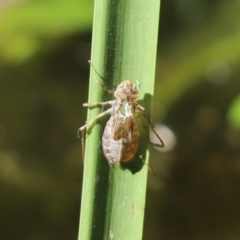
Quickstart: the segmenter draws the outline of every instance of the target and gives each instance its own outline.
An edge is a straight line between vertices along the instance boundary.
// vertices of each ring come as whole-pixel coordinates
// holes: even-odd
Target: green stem
[[[113,239],[117,240],[122,239],[142,239],[142,234],[146,191],[146,187],[148,168],[142,163],[142,159],[138,156],[142,155],[145,161],[148,161],[147,140],[146,133],[143,131],[140,136],[140,145],[139,150],[135,158],[131,161],[130,165],[123,169],[118,166],[110,166],[102,154],[101,139],[103,129],[106,121],[100,120],[88,132],[86,146],[80,222],[79,240],[100,239]],[[160,0],[95,0],[94,15],[92,49],[92,53],[91,60],[99,75],[99,80],[112,90],[122,81],[128,79],[134,82],[137,80],[141,83],[140,94],[141,104],[149,110],[151,97],[153,93],[156,57]],[[108,93],[104,92],[102,88],[97,83],[93,71],[91,71],[91,77],[89,93],[89,103],[105,101],[111,97]],[[103,110],[100,108],[88,110],[88,121],[98,115]]]

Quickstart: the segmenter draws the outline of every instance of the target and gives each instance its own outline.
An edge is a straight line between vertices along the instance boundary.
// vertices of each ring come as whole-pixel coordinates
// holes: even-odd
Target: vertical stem
[[[101,137],[105,123],[102,119],[91,130],[87,136],[85,158],[79,236],[79,240],[98,239],[113,239],[117,240],[122,239],[142,239],[142,233],[144,213],[147,176],[148,170],[138,155],[142,155],[145,161],[148,161],[147,140],[144,131],[140,135],[140,145],[138,153],[130,166],[125,170],[117,166],[110,166],[102,154]],[[92,53],[91,60],[99,75],[99,79],[110,89],[114,89],[118,84],[124,80],[139,81],[141,85],[140,90],[140,96],[141,104],[149,110],[151,97],[153,93],[158,30],[160,2],[160,0],[95,0],[94,15],[92,49]],[[113,98],[100,87],[96,82],[93,71],[91,71],[91,78],[89,92],[89,102],[93,102],[106,101],[106,98]],[[88,120],[93,118],[103,110],[102,109],[92,109],[88,111]]]

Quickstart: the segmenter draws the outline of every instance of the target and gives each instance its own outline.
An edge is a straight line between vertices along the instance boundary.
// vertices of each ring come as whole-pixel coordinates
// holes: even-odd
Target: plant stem
[[[80,223],[79,240],[99,239],[132,240],[142,239],[142,234],[146,191],[146,187],[148,168],[142,162],[140,155],[142,155],[144,160],[148,163],[147,137],[145,132],[141,133],[139,150],[135,158],[127,169],[123,169],[118,166],[110,166],[102,153],[101,140],[102,132],[106,122],[102,120],[96,123],[91,129],[87,136],[85,158]],[[128,79],[133,82],[139,81],[141,85],[140,90],[140,94],[141,103],[146,109],[150,110],[150,101],[153,93],[159,17],[160,0],[95,0],[94,15],[92,49],[92,53],[91,60],[99,75],[99,80],[110,89],[114,89],[121,81]],[[97,84],[93,71],[91,71],[89,94],[89,103],[104,101],[114,98],[107,93]],[[100,108],[88,110],[88,121],[92,119],[103,110]]]

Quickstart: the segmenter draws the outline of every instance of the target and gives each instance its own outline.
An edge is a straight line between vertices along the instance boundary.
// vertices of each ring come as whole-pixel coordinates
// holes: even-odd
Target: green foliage
[[[52,38],[58,38],[85,31],[90,30],[92,21],[92,13],[93,1],[87,0],[51,0],[45,1],[31,0],[5,9],[1,11],[0,32],[0,59],[12,62],[20,62],[28,59],[46,43],[46,40]]]
[[[240,48],[239,21],[238,13],[240,4],[235,1],[228,2],[224,1],[217,3],[212,13],[208,16],[204,6],[191,5],[188,1],[181,1],[181,7],[183,12],[179,13],[179,20],[181,24],[185,25],[181,31],[177,38],[172,37],[170,41],[166,43],[162,42],[160,46],[159,73],[159,83],[161,80],[161,85],[156,85],[156,103],[161,102],[170,107],[190,89],[200,82],[206,79],[209,65],[210,65],[216,61],[222,61],[229,66],[236,64],[240,61]],[[188,15],[184,15],[184,11],[187,11],[190,6],[197,9],[190,9],[197,16]],[[197,27],[192,28],[190,21],[199,21],[198,18],[200,19],[201,26],[196,22]]]
[[[27,0],[11,1],[5,0],[0,2],[0,97],[0,140],[1,144],[0,169],[1,202],[5,203],[0,210],[3,224],[0,239],[18,238],[23,239],[77,239],[77,228],[79,188],[82,177],[81,144],[76,138],[76,130],[86,119],[85,115],[86,109],[81,107],[86,100],[88,81],[87,57],[89,53],[88,48],[78,48],[86,45],[85,31],[90,33],[93,0]],[[239,14],[239,1],[173,0],[175,1],[162,1],[159,51],[154,99],[155,105],[152,112],[155,121],[161,121],[162,115],[165,122],[177,136],[177,147],[168,153],[151,152],[151,163],[158,177],[150,177],[145,218],[145,235],[143,239],[193,239],[239,239],[239,222],[240,210],[238,190],[239,186],[239,125],[240,120],[239,107],[239,65],[240,61]],[[97,123],[87,135],[88,151],[85,166],[89,181],[85,182],[84,205],[89,204],[99,213],[97,218],[91,219],[95,215],[87,216],[88,207],[81,220],[82,227],[88,229],[93,219],[99,231],[89,229],[96,235],[109,237],[109,220],[114,219],[114,228],[119,228],[119,235],[133,226],[142,223],[142,214],[138,220],[132,218],[139,216],[142,197],[135,197],[135,193],[145,194],[145,176],[146,166],[133,175],[128,169],[111,168],[101,153],[101,134],[107,118]],[[146,43],[152,44],[148,31],[144,27],[145,36],[138,36],[138,27],[118,29],[118,24],[108,25],[100,21],[94,31],[94,49],[92,59],[97,70],[109,88],[113,89],[125,78],[141,81],[141,99],[145,99],[144,93],[152,94],[152,87],[147,85],[155,63],[144,58],[152,58],[155,62],[155,56],[150,56]],[[90,90],[91,102],[95,101],[111,99],[111,95],[105,94],[93,78]],[[222,84],[216,84],[209,79],[209,70],[215,63],[221,63],[217,69],[217,79],[225,76],[222,71],[227,68],[229,75]],[[131,36],[131,45],[124,43],[124,47],[104,39],[106,30],[120,43],[122,32],[127,31]],[[88,119],[97,115],[103,109],[91,109]],[[80,49],[81,61],[72,53],[72,49]],[[103,13],[106,18],[111,16],[105,14],[101,5],[96,10],[98,14]],[[95,166],[97,174],[93,176],[87,169]],[[115,184],[115,188],[107,193],[104,187]],[[98,149],[100,157],[98,160],[93,149]],[[122,58],[115,52],[111,50],[122,51]],[[115,8],[110,8],[112,16],[116,12]],[[148,100],[141,104],[149,108]],[[3,3],[8,3],[8,8],[3,9]],[[111,228],[116,237],[118,230]],[[125,20],[131,22],[135,15]],[[143,233],[134,227],[138,235]],[[137,17],[136,22],[145,22]],[[115,203],[113,210],[108,207]],[[101,220],[103,228],[98,227]],[[123,2],[119,0],[108,3]],[[140,182],[138,178],[142,178],[144,183]],[[106,44],[109,52],[105,52]],[[101,164],[95,165],[96,160]],[[107,218],[109,212],[113,213]]]
[[[125,170],[117,166],[110,167],[102,153],[100,141],[103,129],[106,121],[102,121],[95,125],[87,138],[85,161],[80,224],[79,239],[108,239],[112,235],[117,239],[142,239],[142,234],[144,214],[147,175],[148,169],[139,156],[142,155],[144,160],[148,161],[147,142],[146,133],[141,134],[141,140],[139,151],[135,157]],[[98,0],[96,2],[94,18],[93,33],[92,54],[91,59],[101,79],[111,89],[124,80],[129,79],[133,82],[137,80],[141,83],[140,91],[143,104],[149,110],[151,97],[153,93],[156,55],[160,1],[152,0],[130,0],[118,1]],[[110,96],[102,91],[91,72],[91,77],[89,93],[89,102],[92,103],[106,100]],[[88,111],[88,121],[101,112],[101,108]]]
[[[230,106],[229,111],[228,109],[227,119],[230,126],[237,129],[240,129],[240,96],[237,96],[234,100]]]

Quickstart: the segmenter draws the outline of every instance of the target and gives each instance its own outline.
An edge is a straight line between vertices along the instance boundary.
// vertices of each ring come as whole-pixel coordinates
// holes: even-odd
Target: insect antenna
[[[89,64],[90,64],[94,71],[95,78],[98,83],[103,89],[109,93],[114,93],[114,90],[112,90],[108,88],[98,80],[97,73],[97,72],[94,66],[90,60],[88,60]]]

